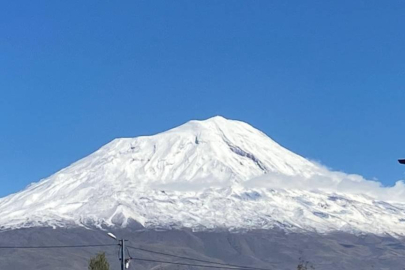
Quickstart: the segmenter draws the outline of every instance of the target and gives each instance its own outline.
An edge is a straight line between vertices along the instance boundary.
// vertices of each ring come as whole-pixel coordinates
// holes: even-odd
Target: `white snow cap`
[[[336,230],[402,234],[405,228],[404,185],[400,181],[393,187],[383,187],[377,182],[365,180],[360,176],[331,171],[282,147],[260,131],[245,123],[217,116],[203,121],[192,121],[173,129],[156,135],[114,140],[97,151],[38,183],[31,185],[21,192],[0,199],[0,228],[15,228],[35,226],[64,226],[113,225],[126,226],[131,219],[147,227],[210,229],[218,228],[246,229],[282,227],[287,230],[331,231]]]

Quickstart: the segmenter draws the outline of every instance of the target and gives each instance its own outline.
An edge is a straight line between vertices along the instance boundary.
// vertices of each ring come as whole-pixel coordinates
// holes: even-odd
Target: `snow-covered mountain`
[[[337,192],[323,188],[312,189],[302,188],[316,179],[325,187],[334,186],[342,181],[342,174],[333,172],[282,147],[258,130],[245,123],[216,116],[204,121],[191,121],[181,126],[153,136],[119,139],[114,140],[97,151],[38,183],[32,184],[24,190],[0,200],[0,228],[5,229],[40,226],[125,226],[132,220],[148,228],[191,228],[195,230],[224,229],[239,230],[281,228],[286,230],[327,232],[337,230],[352,232],[369,232],[381,234],[387,233],[401,235],[405,232],[405,205],[399,202],[385,202],[367,194]],[[363,182],[358,177],[345,175],[352,183]]]

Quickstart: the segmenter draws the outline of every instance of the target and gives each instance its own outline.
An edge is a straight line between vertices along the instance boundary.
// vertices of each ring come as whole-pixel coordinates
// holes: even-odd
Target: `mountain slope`
[[[255,186],[253,179],[261,178],[265,182],[273,178],[294,177],[304,181],[315,176],[328,176],[329,171],[285,149],[258,130],[245,123],[216,117],[203,121],[191,121],[181,126],[158,135],[114,140],[94,153],[19,193],[0,199],[0,226],[4,229],[38,226],[125,226],[131,221],[150,228],[192,228],[196,230],[219,229],[263,229],[276,227],[291,230],[326,232],[336,230],[400,234],[405,228],[405,207],[400,204],[388,204],[363,195],[335,194],[324,191],[308,191],[292,189],[277,189]],[[333,177],[327,181],[334,182]]]

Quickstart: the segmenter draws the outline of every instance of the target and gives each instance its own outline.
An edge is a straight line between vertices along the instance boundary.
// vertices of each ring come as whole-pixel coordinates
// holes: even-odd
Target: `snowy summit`
[[[285,230],[326,232],[338,230],[353,232],[370,232],[380,234],[386,233],[402,235],[405,230],[405,207],[403,202],[387,202],[378,197],[381,187],[360,177],[331,171],[284,148],[260,131],[245,123],[217,116],[203,121],[191,121],[181,126],[156,135],[114,140],[90,155],[38,183],[32,184],[24,190],[0,200],[0,229],[9,229],[38,226],[68,227],[73,226],[128,226],[135,222],[147,228],[191,228],[195,230],[229,229],[239,230],[281,228]],[[397,190],[387,190],[383,193],[387,195]]]

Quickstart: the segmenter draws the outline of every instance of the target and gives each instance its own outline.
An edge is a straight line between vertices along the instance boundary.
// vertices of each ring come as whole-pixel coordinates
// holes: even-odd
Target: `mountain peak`
[[[200,120],[202,122],[211,122],[226,121],[233,121],[235,120],[230,120],[220,115],[215,115],[217,116],[214,116],[204,120]],[[199,120],[194,120],[194,121],[198,121]]]
[[[317,167],[312,163],[282,147],[261,131],[244,122],[240,121],[227,119],[221,116],[217,116],[204,120],[192,120],[180,126],[159,134],[142,138],[145,144],[153,145],[153,155],[162,160],[170,160],[173,169],[176,164],[182,167],[189,162],[193,165],[187,168],[194,172],[190,175],[181,172],[182,179],[177,178],[174,174],[167,174],[171,180],[201,181],[203,179],[212,183],[225,182],[229,184],[245,180],[271,172],[275,172],[290,175],[301,175],[308,176]],[[134,138],[127,141],[133,145],[138,145],[141,138]],[[204,177],[198,174],[205,170]],[[216,169],[221,170],[220,174]]]
[[[117,139],[99,149],[99,150],[23,191],[0,200],[0,210],[5,218],[0,218],[0,224],[7,218],[13,222],[21,222],[21,218],[28,216],[30,220],[39,221],[45,212],[47,217],[68,218],[77,217],[77,211],[83,215],[93,215],[93,211],[103,216],[115,216],[114,212],[118,211],[125,216],[136,217],[137,215],[131,207],[113,206],[119,201],[117,196],[125,191],[126,196],[148,190],[171,190],[200,192],[212,188],[226,188],[272,172],[284,175],[308,177],[319,169],[316,165],[280,146],[260,131],[245,123],[217,116],[201,121],[190,121],[180,126],[156,135],[131,138]],[[142,221],[143,217],[137,217],[138,221]],[[17,212],[22,214],[17,216]]]
[[[0,199],[0,229],[45,226],[63,227],[72,226],[125,226],[134,221],[147,228],[175,228],[210,229],[217,228],[240,229],[265,229],[277,227],[287,230],[311,230],[326,232],[336,230],[343,230],[352,232],[397,233],[402,235],[405,228],[405,209],[402,204],[391,205],[360,194],[337,194],[320,190],[310,191],[304,188],[315,181],[321,186],[337,185],[342,179],[342,173],[333,173],[285,149],[260,131],[245,123],[220,117],[215,117],[202,121],[190,121],[178,127],[156,135],[114,140],[97,151],[38,183],[31,185],[21,192]],[[358,184],[362,180],[354,177],[345,184]],[[366,187],[374,187],[369,182]]]
[[[245,122],[237,120],[226,118],[222,116],[218,115],[216,116],[214,116],[207,119],[199,120],[192,120],[188,122],[196,122],[201,124],[202,125],[219,125],[217,126],[223,125],[231,127],[234,126],[248,126],[252,128],[250,125]]]
[[[228,119],[221,116],[215,116],[210,118],[202,120],[191,120],[182,125],[181,125],[170,130],[167,132],[174,131],[194,131],[199,132],[197,131],[205,130],[216,131],[220,129],[233,129],[237,128],[242,129],[255,129],[247,123],[241,121]]]

